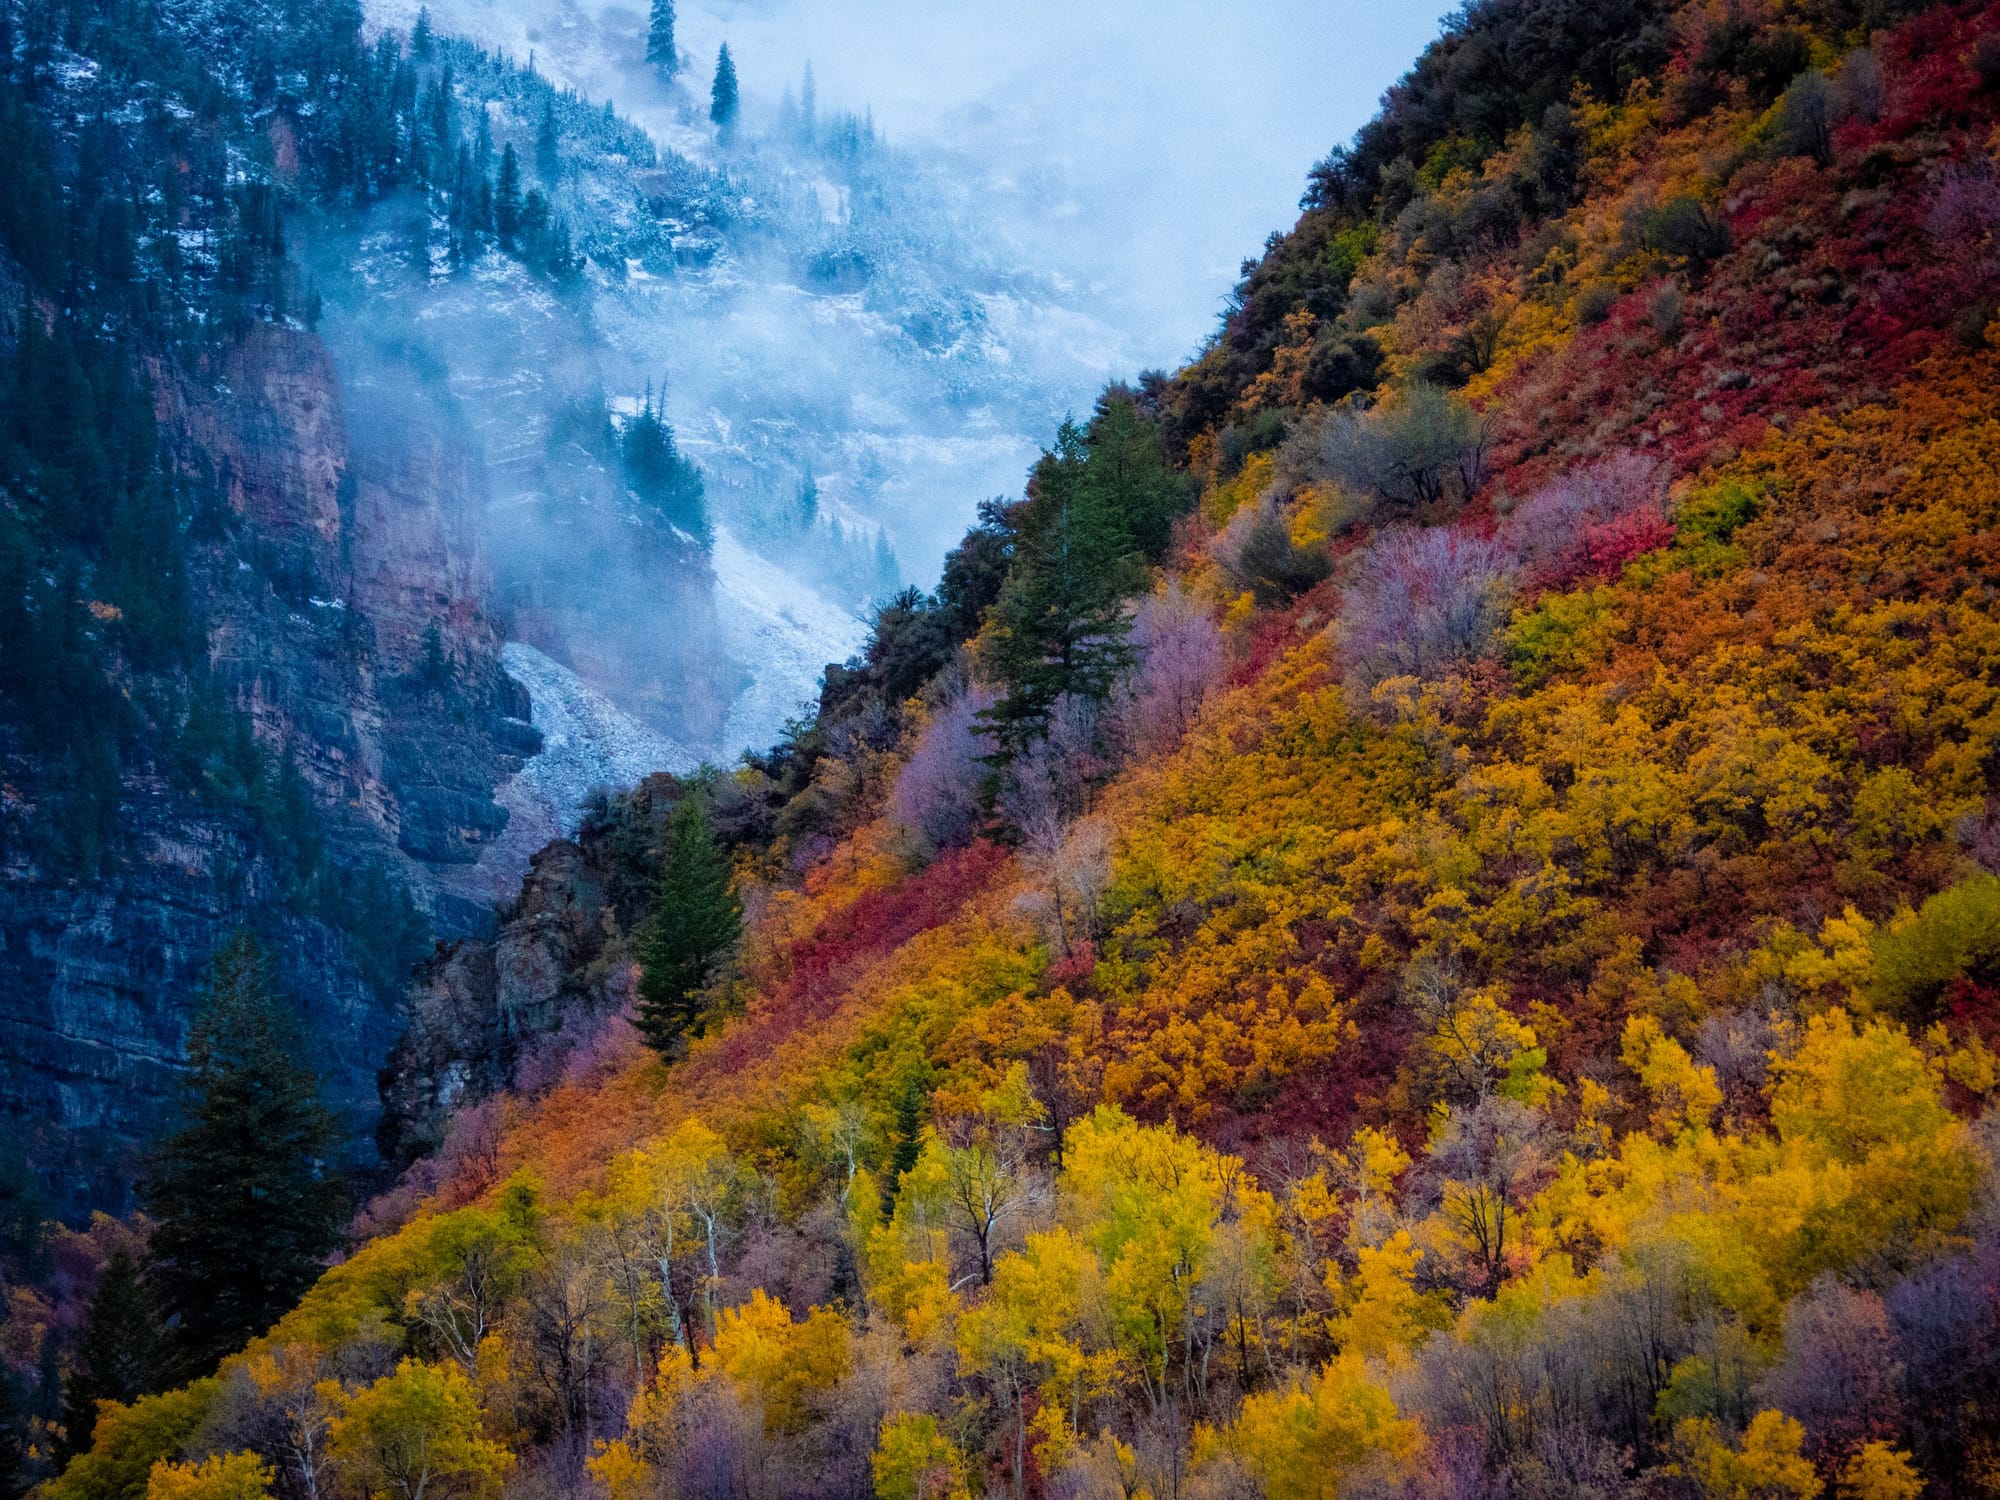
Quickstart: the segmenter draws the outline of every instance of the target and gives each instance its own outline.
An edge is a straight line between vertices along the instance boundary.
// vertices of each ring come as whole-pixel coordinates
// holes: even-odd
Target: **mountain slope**
[[[2000,1345],[2000,1194],[1991,1095],[1999,1087],[1992,559],[2000,499],[2000,33],[1990,6],[1603,6],[1500,0],[1473,7],[1312,183],[1300,225],[1267,247],[1211,348],[1175,377],[1113,392],[955,552],[937,597],[884,608],[863,656],[826,676],[817,721],[704,791],[737,857],[749,932],[684,1054],[655,1060],[614,1024],[455,1120],[438,1152],[372,1211],[369,1239],[215,1386],[111,1412],[52,1495],[108,1495],[150,1461],[252,1448],[282,1467],[287,1422],[355,1436],[345,1402],[405,1357],[468,1383],[482,1430],[520,1456],[510,1484],[640,1495],[1980,1495],[1994,1492],[1993,1350]],[[606,805],[590,871],[590,1007],[628,983],[660,819],[681,786]],[[1071,661],[1023,656],[1027,596],[1099,623],[1068,646],[1122,670],[1098,703],[1077,690],[1026,722],[1004,714]],[[1130,542],[1102,578],[1038,577],[1047,536]],[[516,1268],[470,1358],[454,1315],[499,1255]],[[529,887],[523,923],[564,911],[567,874]],[[1171,541],[1142,540],[1175,500]]]

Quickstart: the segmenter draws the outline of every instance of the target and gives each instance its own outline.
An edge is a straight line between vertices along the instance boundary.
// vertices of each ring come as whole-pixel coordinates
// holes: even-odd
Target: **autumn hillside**
[[[1311,178],[1299,222],[1248,265],[1223,327],[1187,369],[1111,390],[953,554],[938,592],[885,606],[866,656],[829,671],[817,718],[745,766],[606,806],[596,836],[649,891],[669,805],[696,795],[733,860],[745,931],[664,1060],[621,1023],[459,1118],[297,1310],[212,1378],[103,1412],[49,1500],[240,1494],[1011,1497],[1956,1497],[2000,1494],[2000,362],[2000,9],[1905,0],[1478,0]],[[650,948],[643,900],[624,909],[585,989],[623,999]]]

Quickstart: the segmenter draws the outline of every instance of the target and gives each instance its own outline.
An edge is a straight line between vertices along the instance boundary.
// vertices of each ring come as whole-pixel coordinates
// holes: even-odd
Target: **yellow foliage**
[[[807,1421],[810,1397],[835,1385],[846,1376],[851,1364],[851,1336],[846,1320],[836,1309],[815,1306],[804,1320],[795,1322],[784,1306],[757,1287],[746,1304],[720,1312],[713,1360],[743,1394],[761,1409],[767,1429],[776,1432],[794,1430]]]
[[[160,1461],[151,1470],[145,1492],[145,1500],[269,1500],[273,1475],[268,1466],[253,1452],[244,1451],[211,1456],[195,1464]]]
[[[1331,1331],[1340,1349],[1372,1357],[1400,1357],[1425,1334],[1447,1322],[1440,1293],[1418,1293],[1414,1286],[1415,1272],[1424,1252],[1414,1245],[1410,1231],[1398,1229],[1379,1246],[1361,1245],[1356,1252],[1357,1269],[1350,1285],[1351,1299],[1344,1314],[1333,1320]]]
[[[417,1500],[429,1490],[444,1490],[476,1496],[493,1492],[515,1462],[511,1452],[483,1435],[482,1415],[471,1383],[455,1365],[429,1365],[405,1357],[394,1372],[351,1395],[326,1382],[328,1405],[336,1412],[328,1436],[329,1450],[370,1500]]]
[[[1721,1440],[1711,1419],[1684,1420],[1676,1429],[1675,1438],[1685,1472],[1694,1480],[1705,1500],[1816,1500],[1825,1487],[1810,1462],[1800,1455],[1805,1431],[1800,1423],[1772,1409],[1758,1412],[1745,1432],[1740,1447],[1732,1448]]]
[[[1894,1449],[1887,1443],[1878,1440],[1865,1443],[1840,1470],[1836,1490],[1838,1500],[1918,1500],[1925,1487],[1907,1451]]]
[[[870,1461],[878,1500],[971,1500],[966,1460],[929,1413],[897,1413],[884,1421]]]
[[[648,1500],[657,1492],[658,1480],[652,1464],[642,1457],[627,1440],[622,1439],[607,1443],[600,1440],[585,1466],[592,1478],[604,1489],[610,1500]]]
[[[1276,1391],[1255,1393],[1245,1399],[1234,1425],[1210,1442],[1238,1457],[1262,1485],[1269,1500],[1337,1500],[1347,1479],[1370,1460],[1388,1465],[1391,1473],[1415,1456],[1421,1446],[1422,1432],[1416,1421],[1400,1416],[1388,1391],[1370,1375],[1359,1354],[1348,1353],[1332,1361],[1307,1380]]]
[[[1665,1132],[1707,1129],[1723,1097],[1713,1068],[1695,1064],[1678,1041],[1663,1034],[1659,1022],[1649,1015],[1635,1015],[1628,1020],[1623,1036],[1622,1055],[1626,1065],[1634,1071],[1654,1101],[1654,1127]]]

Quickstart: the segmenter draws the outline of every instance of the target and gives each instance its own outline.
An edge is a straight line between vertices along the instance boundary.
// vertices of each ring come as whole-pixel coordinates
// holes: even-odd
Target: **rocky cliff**
[[[540,850],[492,936],[444,943],[418,971],[408,997],[407,1026],[381,1075],[383,1113],[378,1138],[384,1160],[395,1166],[439,1147],[454,1111],[509,1087],[531,1091],[560,1076],[578,1055],[589,1056],[634,998],[633,936],[645,916],[658,871],[655,850],[678,787],[671,776],[655,775],[622,796],[595,799],[573,837],[556,840]]]
[[[68,1212],[128,1203],[135,1151],[167,1118],[191,1004],[210,953],[238,925],[256,925],[307,1022],[330,1093],[364,1141],[376,1107],[376,1072],[397,1031],[401,961],[428,925],[450,933],[486,919],[486,906],[454,884],[509,821],[493,792],[538,746],[526,694],[503,672],[482,535],[483,464],[445,405],[338,376],[328,350],[309,332],[258,323],[228,349],[214,380],[200,380],[163,362],[152,369],[157,424],[176,466],[208,506],[195,523],[190,589],[205,605],[209,679],[222,702],[242,715],[276,772],[262,798],[229,799],[170,771],[169,728],[154,723],[118,781],[118,845],[92,879],[49,860],[31,835],[49,791],[33,757],[8,755],[0,844],[0,1107]],[[307,855],[271,830],[293,786]]]

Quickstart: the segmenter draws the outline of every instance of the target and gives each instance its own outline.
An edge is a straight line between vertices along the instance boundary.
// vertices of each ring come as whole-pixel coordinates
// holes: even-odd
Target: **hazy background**
[[[907,582],[928,587],[984,497],[1013,494],[1065,415],[1084,415],[1105,382],[1183,363],[1215,327],[1243,261],[1294,220],[1308,168],[1358,127],[1439,28],[1444,0],[1257,0],[1228,6],[1180,0],[853,0],[678,0],[682,78],[668,86],[644,59],[650,0],[427,0],[434,27],[502,55],[644,129],[676,180],[707,175],[710,185],[671,209],[619,148],[568,177],[560,201],[585,245],[627,235],[654,248],[595,255],[582,288],[556,300],[498,259],[396,295],[395,236],[385,224],[351,313],[399,346],[411,330],[462,401],[487,453],[494,551],[504,576],[531,579],[512,631],[542,698],[570,691],[564,721],[587,726],[623,712],[670,737],[676,752],[722,760],[771,743],[816,692],[822,666],[858,648],[873,604]],[[562,399],[596,387],[626,416],[653,390],[706,479],[716,540],[694,572],[629,546],[617,479],[548,462],[549,416]],[[731,142],[719,142],[706,114],[716,51],[726,39],[738,66],[743,118]],[[540,105],[509,104],[482,85],[494,134],[530,152]],[[374,25],[409,29],[423,0],[366,0]],[[820,130],[802,131],[793,112],[811,63]],[[882,144],[850,153],[832,145],[865,114]],[[618,758],[581,755],[572,781],[617,775]],[[814,271],[828,256],[865,268],[851,280]],[[816,486],[816,520],[797,522],[807,478]]]
[[[950,151],[962,168],[961,190],[1030,261],[1069,278],[1123,338],[1124,348],[1080,351],[1109,367],[1174,366],[1212,329],[1241,261],[1294,219],[1307,168],[1372,115],[1381,92],[1409,65],[1455,7],[1436,0],[1251,0],[1228,4],[1172,0],[853,0],[679,0],[677,26],[697,104],[704,102],[717,45],[730,42],[753,130],[812,63],[822,108],[869,109],[893,146]],[[438,0],[431,8],[441,24],[524,58],[532,48],[542,71],[631,116],[688,155],[702,154],[705,120],[690,132],[642,66],[645,0]],[[415,0],[377,0],[373,12],[397,22],[415,13]]]

